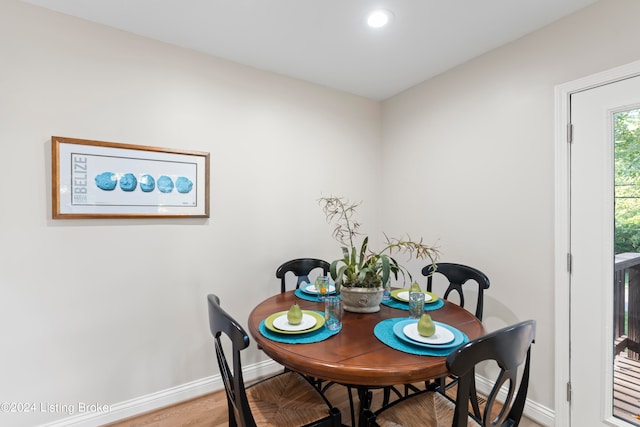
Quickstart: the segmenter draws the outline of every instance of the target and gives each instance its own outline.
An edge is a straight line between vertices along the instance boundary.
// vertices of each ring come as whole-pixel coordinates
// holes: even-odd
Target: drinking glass
[[[318,276],[315,281],[315,287],[318,293],[318,297],[320,301],[324,301],[326,293],[327,293],[329,286],[329,276]]]
[[[382,299],[384,301],[388,301],[390,298],[390,293],[391,289],[390,280],[389,280],[385,283]]]
[[[334,295],[325,297],[324,301],[325,307],[325,324],[326,328],[333,331],[341,328],[342,324],[342,305],[340,296]]]
[[[423,312],[424,308],[425,295],[421,292],[409,292],[409,317],[415,319],[420,318]]]

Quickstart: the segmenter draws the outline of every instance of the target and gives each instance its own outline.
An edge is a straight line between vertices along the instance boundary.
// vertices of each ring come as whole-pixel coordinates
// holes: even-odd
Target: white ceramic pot
[[[369,288],[347,287],[342,286],[340,289],[344,311],[363,313],[369,313],[378,312],[380,309],[380,303],[381,303],[384,290],[382,287],[378,288]]]

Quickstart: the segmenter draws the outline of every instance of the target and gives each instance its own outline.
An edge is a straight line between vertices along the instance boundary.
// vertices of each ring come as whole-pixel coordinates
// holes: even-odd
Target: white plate
[[[409,301],[409,291],[402,291],[397,293],[397,298],[407,302]],[[425,303],[431,301],[432,297],[428,294],[425,293]]]
[[[312,294],[318,294],[318,292],[314,284],[309,284],[311,285],[306,285],[302,290],[307,293]],[[326,295],[327,294],[335,292],[335,286],[333,285],[329,285],[328,288]]]
[[[450,342],[454,340],[454,335],[449,329],[436,324],[436,329],[434,335],[427,337],[420,335],[417,329],[417,322],[407,324],[403,329],[403,333],[409,338],[415,341],[428,344],[445,344]]]
[[[287,315],[285,314],[274,319],[273,322],[273,326],[278,329],[285,331],[300,331],[305,330],[311,328],[316,325],[317,321],[315,317],[305,313],[303,313],[301,323],[297,325],[293,325],[288,322]]]

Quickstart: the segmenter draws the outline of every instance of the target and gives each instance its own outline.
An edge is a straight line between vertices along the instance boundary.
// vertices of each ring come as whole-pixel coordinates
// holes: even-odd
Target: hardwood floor
[[[228,425],[226,396],[223,390],[162,409],[132,418],[109,424],[110,427],[179,427],[185,426],[194,427],[215,427]]]
[[[109,427],[215,427],[228,425],[226,396],[223,390],[208,395],[126,420],[108,424]],[[327,398],[342,411],[343,425],[350,425],[351,421],[348,396],[345,388],[341,386],[332,386],[327,392]],[[379,407],[382,401],[381,391],[374,391],[373,405],[374,409]],[[543,427],[528,419],[523,419],[519,426],[523,427]]]

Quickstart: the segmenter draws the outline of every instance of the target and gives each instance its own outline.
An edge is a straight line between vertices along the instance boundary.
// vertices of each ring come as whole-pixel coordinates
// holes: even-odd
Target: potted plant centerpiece
[[[375,312],[379,311],[385,284],[388,285],[391,277],[397,280],[400,273],[404,281],[408,278],[411,283],[412,277],[408,270],[397,262],[392,255],[405,253],[410,258],[429,260],[434,266],[438,256],[438,250],[424,244],[421,239],[417,242],[410,239],[400,239],[385,237],[384,247],[380,250],[376,251],[369,248],[369,238],[359,232],[360,224],[353,217],[359,204],[350,202],[342,197],[322,197],[319,201],[328,222],[334,224],[332,235],[342,246],[342,258],[334,260],[330,265],[330,273],[342,297],[344,309],[353,312]],[[361,244],[357,244],[358,238],[362,238]]]

